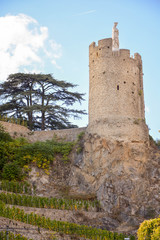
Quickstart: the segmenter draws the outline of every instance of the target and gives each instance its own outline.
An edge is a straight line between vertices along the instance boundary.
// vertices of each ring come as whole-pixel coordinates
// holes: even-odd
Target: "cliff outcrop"
[[[139,225],[143,220],[155,217],[160,214],[160,193],[159,189],[160,183],[160,172],[159,168],[160,160],[160,150],[157,148],[141,142],[127,142],[111,140],[95,135],[91,135],[86,132],[80,143],[81,147],[81,152],[77,153],[77,149],[74,149],[71,155],[71,161],[67,164],[58,161],[58,158],[53,164],[50,176],[45,176],[41,173],[37,178],[35,169],[34,168],[30,174],[30,181],[34,182],[37,186],[37,190],[40,195],[57,196],[61,194],[64,196],[87,198],[97,198],[101,204],[101,210],[105,212],[105,216],[101,219],[101,227],[111,226],[108,228],[118,231],[128,231],[132,233],[137,229]]]
[[[146,144],[139,142],[134,143],[128,142],[111,141],[96,135],[85,134],[84,149],[82,159],[74,167],[74,174],[71,180],[72,186],[79,186],[80,192],[86,186],[87,192],[96,192],[97,197],[101,202],[103,209],[110,214],[116,214],[119,218],[123,220],[129,216],[133,216],[137,215],[145,217],[151,213],[157,215],[159,212],[159,203],[160,197],[159,189],[160,173],[159,169],[160,159],[160,151],[150,147]],[[81,184],[80,179],[84,179]]]

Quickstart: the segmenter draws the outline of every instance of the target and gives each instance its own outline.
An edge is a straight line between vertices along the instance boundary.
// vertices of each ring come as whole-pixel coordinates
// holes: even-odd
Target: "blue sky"
[[[52,73],[55,78],[64,80],[80,85],[75,89],[80,92],[86,93],[85,97],[86,101],[80,106],[77,105],[74,107],[88,110],[89,69],[88,68],[88,45],[94,41],[96,42],[101,39],[111,37],[113,24],[116,20],[119,22],[118,26],[119,32],[120,48],[130,49],[132,55],[136,52],[140,53],[143,61],[144,83],[144,89],[146,112],[146,121],[150,129],[150,134],[156,139],[160,138],[160,134],[158,131],[160,128],[160,59],[160,0],[83,0],[79,1],[73,0],[0,0],[0,30],[1,34],[0,41],[0,81],[5,80],[8,74],[18,72],[31,72]],[[86,126],[88,122],[88,116],[82,116],[82,119],[74,122],[80,126]]]

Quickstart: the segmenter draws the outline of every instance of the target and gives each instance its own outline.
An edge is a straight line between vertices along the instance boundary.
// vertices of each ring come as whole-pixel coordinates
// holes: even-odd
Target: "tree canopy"
[[[68,89],[73,89],[76,85],[62,80],[60,81],[56,80],[51,74],[33,74],[18,73],[14,74],[10,74],[8,78],[4,83],[0,84],[0,98],[1,102],[0,107],[0,115],[6,115],[17,118],[22,118],[26,120],[31,131],[32,130],[59,129],[76,127],[76,125],[72,124],[69,120],[70,117],[79,118],[79,114],[85,114],[85,110],[77,110],[73,108],[73,104],[78,101],[80,104],[83,99],[84,94],[76,92],[71,91]]]

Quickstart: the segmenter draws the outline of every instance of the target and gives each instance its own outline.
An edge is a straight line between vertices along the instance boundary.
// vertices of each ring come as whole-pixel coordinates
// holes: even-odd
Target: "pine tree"
[[[31,74],[17,73],[9,75],[8,79],[4,83],[0,84],[0,99],[2,103],[0,106],[0,112],[1,116],[8,115],[15,118],[27,120],[28,125],[31,131],[32,130],[59,129],[75,127],[69,120],[70,117],[78,118],[80,114],[85,114],[85,111],[81,110],[77,110],[72,108],[73,104],[77,102],[77,100],[80,104],[83,99],[84,94],[79,93],[68,90],[76,87],[76,85],[62,80],[60,81],[56,80],[51,74]]]

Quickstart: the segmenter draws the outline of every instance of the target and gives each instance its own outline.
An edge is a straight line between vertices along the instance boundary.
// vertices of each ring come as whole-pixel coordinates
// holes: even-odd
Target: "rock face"
[[[160,171],[158,167],[160,163],[160,151],[149,147],[147,143],[137,142],[136,143],[115,141],[108,140],[97,135],[86,134],[84,140],[84,147],[83,154],[81,154],[81,161],[78,156],[78,161],[75,160],[70,175],[69,185],[74,189],[80,193],[86,193],[95,194],[100,201],[104,211],[114,219],[118,219],[120,222],[129,221],[130,217],[139,218],[150,218],[156,216],[160,213],[159,203],[160,199],[160,193],[159,189],[160,179]]]
[[[70,162],[64,164],[60,159],[56,159],[54,162],[49,176],[44,176],[43,170],[33,169],[30,173],[30,181],[37,186],[37,194],[44,196],[60,197],[89,198],[96,198],[100,201],[102,210],[104,213],[103,217],[98,219],[100,222],[99,227],[120,232],[126,232],[134,234],[138,228],[140,223],[146,219],[157,217],[160,213],[160,150],[156,147],[143,142],[125,142],[98,136],[97,134],[92,135],[86,132],[84,136],[78,144],[81,148],[81,151],[77,153],[76,145],[70,156]],[[39,175],[37,177],[37,171],[39,171]]]

